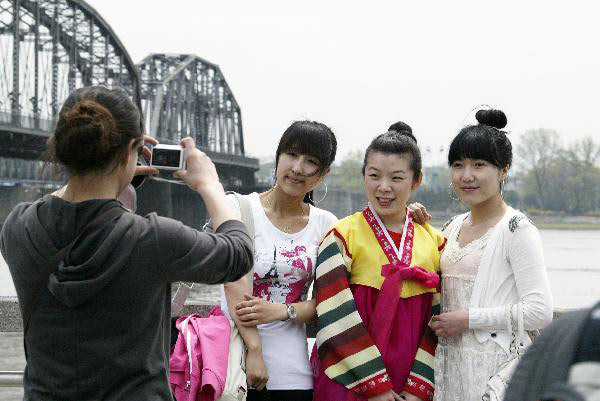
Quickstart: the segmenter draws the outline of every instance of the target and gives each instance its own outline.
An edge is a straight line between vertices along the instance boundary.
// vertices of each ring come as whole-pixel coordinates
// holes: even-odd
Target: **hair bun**
[[[85,99],[76,103],[70,108],[61,113],[54,137],[57,159],[64,165],[74,171],[86,171],[91,170],[112,160],[114,151],[120,144],[120,140],[115,119],[108,109],[94,100]]]
[[[100,138],[110,135],[112,132],[116,131],[116,123],[110,111],[100,104],[92,100],[85,99],[75,104],[71,109],[66,112],[63,117],[66,123],[72,128],[88,127],[95,131],[95,133],[100,134]]]
[[[500,129],[504,128],[507,124],[507,118],[504,112],[500,110],[496,109],[483,109],[476,112],[475,116],[479,124],[490,126],[495,128]]]
[[[404,135],[410,138],[416,143],[417,143],[417,139],[416,138],[412,133],[412,128],[407,124],[401,121],[399,121],[389,126],[388,131],[393,131],[400,135]]]

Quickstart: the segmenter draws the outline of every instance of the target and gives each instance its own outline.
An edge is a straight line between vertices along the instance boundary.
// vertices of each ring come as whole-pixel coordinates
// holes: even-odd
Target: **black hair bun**
[[[417,139],[416,138],[412,133],[412,128],[407,124],[401,121],[399,121],[389,126],[388,131],[393,131],[399,134],[400,135],[404,135],[410,138],[416,143],[417,143]]]
[[[475,116],[479,124],[490,126],[495,128],[500,129],[504,128],[507,124],[507,118],[504,112],[500,110],[494,109],[484,109],[477,111],[476,116]]]

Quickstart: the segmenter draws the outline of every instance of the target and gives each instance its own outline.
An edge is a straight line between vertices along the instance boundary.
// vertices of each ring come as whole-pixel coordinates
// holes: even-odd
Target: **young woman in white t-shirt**
[[[266,192],[247,195],[252,209],[255,227],[255,240],[253,283],[245,278],[225,285],[222,300],[222,309],[229,312],[238,327],[248,349],[246,360],[247,380],[250,388],[247,401],[267,400],[274,401],[312,401],[313,375],[308,356],[305,323],[316,318],[315,300],[308,300],[308,290],[314,279],[318,246],[327,231],[338,219],[331,213],[313,206],[311,194],[329,171],[335,157],[337,144],[335,136],[329,128],[321,123],[309,121],[296,121],[286,130],[281,138],[276,153],[276,184]],[[232,195],[227,197],[239,213],[239,205],[236,198]]]

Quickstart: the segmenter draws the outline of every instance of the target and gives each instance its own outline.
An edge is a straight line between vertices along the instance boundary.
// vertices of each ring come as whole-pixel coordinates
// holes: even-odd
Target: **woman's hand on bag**
[[[469,315],[467,310],[454,311],[440,314],[440,315],[433,316],[429,325],[438,337],[454,337],[468,330],[469,328]]]
[[[254,326],[261,324],[269,323],[278,320],[283,320],[287,319],[287,310],[284,304],[276,304],[268,302],[261,298],[249,295],[250,294],[244,294],[244,301],[237,304],[236,307],[236,312],[239,318],[240,322],[243,326]]]
[[[248,387],[258,390],[262,390],[266,385],[268,381],[268,373],[263,358],[262,351],[259,347],[258,349],[248,350],[246,356],[246,370],[247,374],[246,378]]]
[[[413,203],[408,206],[408,210],[410,215],[415,222],[419,224],[424,224],[431,220],[432,218],[431,214],[427,212],[427,210],[425,206],[419,203]]]

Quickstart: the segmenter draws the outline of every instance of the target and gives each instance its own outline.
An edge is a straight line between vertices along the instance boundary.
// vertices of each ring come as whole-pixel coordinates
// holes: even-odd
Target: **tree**
[[[592,138],[588,137],[574,143],[566,150],[561,153],[560,161],[563,167],[564,173],[564,181],[568,203],[567,204],[568,212],[572,214],[583,214],[595,210],[599,200],[600,170],[596,165],[600,157],[600,145],[595,142]]]
[[[520,143],[517,147],[517,156],[521,159],[522,167],[527,171],[526,180],[529,185],[528,191],[534,193],[538,208],[546,209],[546,195],[548,188],[548,172],[554,162],[561,148],[560,137],[558,133],[552,129],[539,128],[526,131],[520,138]]]
[[[527,202],[533,200],[537,206],[543,209],[575,215],[579,215],[598,210],[600,206],[600,169],[598,165],[600,158],[600,145],[591,138],[585,138],[571,144],[565,148],[558,146],[549,146],[552,150],[551,154],[545,150],[543,157],[537,159],[537,163],[532,162],[529,166],[529,170],[525,173],[525,183],[523,199]],[[530,152],[541,152],[538,148],[549,142],[542,141],[535,146],[526,149]],[[535,159],[530,154],[530,160]]]
[[[346,154],[344,158],[338,166],[334,166],[330,175],[329,181],[333,187],[350,192],[364,192],[364,182],[362,174],[362,169],[364,154],[365,153],[357,149]]]

